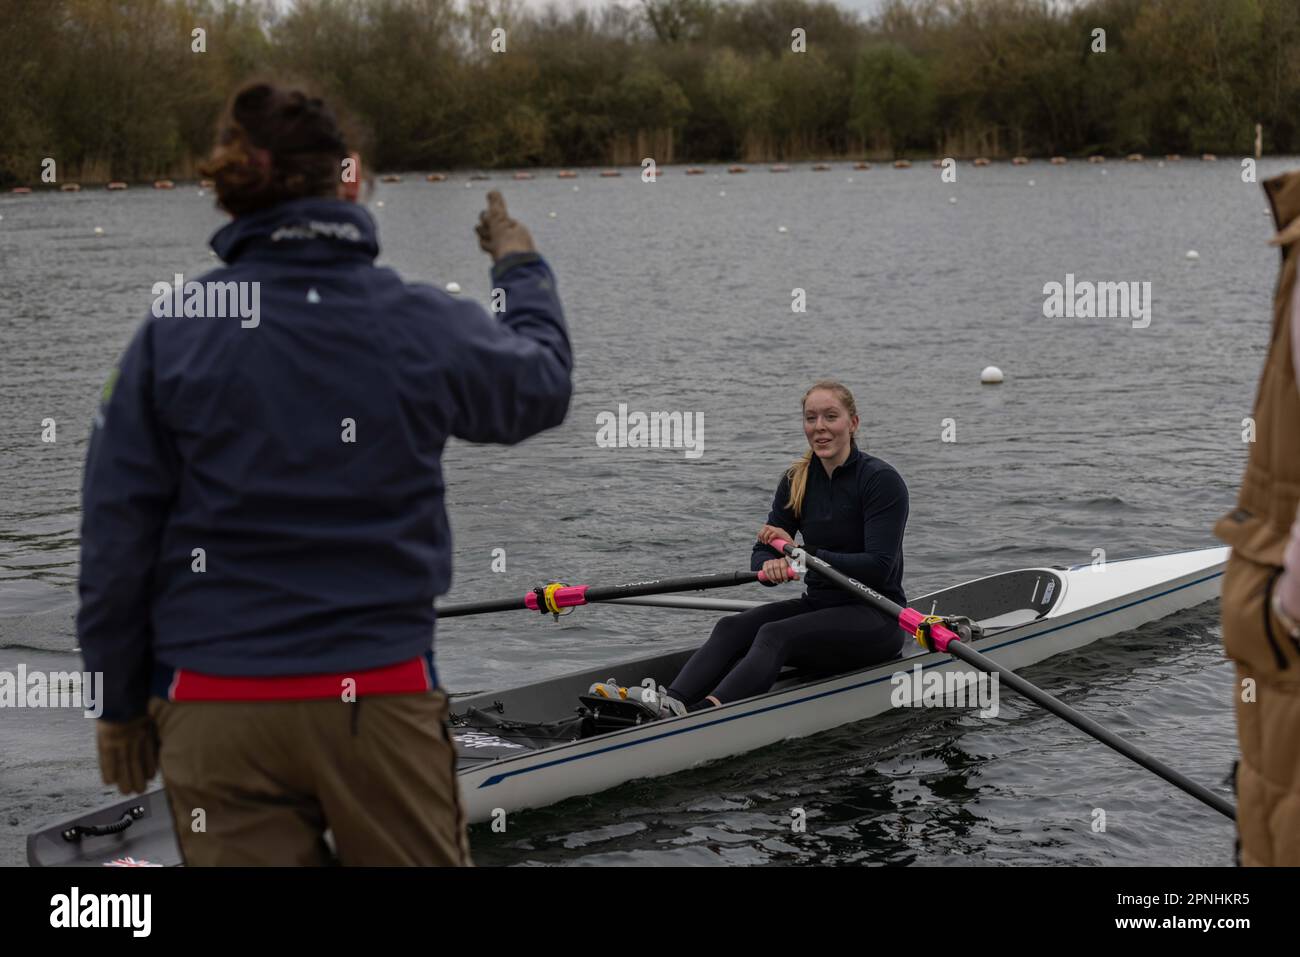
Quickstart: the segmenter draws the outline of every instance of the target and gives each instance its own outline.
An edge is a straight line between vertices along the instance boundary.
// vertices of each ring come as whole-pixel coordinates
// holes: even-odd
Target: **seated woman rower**
[[[902,541],[909,510],[908,489],[897,471],[886,462],[860,450],[854,437],[860,422],[852,392],[840,382],[825,380],[815,383],[803,397],[803,429],[809,448],[781,477],[767,522],[760,528],[751,558],[751,569],[762,570],[770,586],[793,578],[789,560],[768,543],[777,538],[794,542],[794,533],[802,531],[805,550],[904,606]],[[710,637],[660,695],[660,715],[666,718],[768,692],[785,664],[822,673],[848,672],[892,659],[900,652],[906,636],[896,621],[847,593],[814,571],[808,571],[804,596],[761,606],[718,620]]]

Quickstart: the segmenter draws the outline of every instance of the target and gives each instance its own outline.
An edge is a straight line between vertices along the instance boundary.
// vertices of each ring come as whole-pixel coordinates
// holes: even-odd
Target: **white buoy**
[[[553,219],[557,218],[557,212],[554,211],[550,211],[548,215],[549,218]]]
[[[376,202],[377,207],[381,208],[384,206],[384,202],[381,200]]]
[[[1104,169],[1101,170],[1101,175],[1107,175],[1108,171]]]
[[[313,287],[308,290],[306,298],[307,302],[315,304],[320,302],[321,298],[317,290]]]
[[[201,197],[205,196],[206,194],[205,190],[200,189],[197,193],[198,196]]]
[[[720,197],[724,197],[726,196],[726,192],[724,191],[720,191],[719,194]]]
[[[778,227],[778,232],[783,234],[788,232],[788,228],[783,225]]]
[[[853,183],[853,178],[849,177],[850,178],[846,178],[846,183]]]
[[[96,226],[94,229],[94,235],[103,235],[104,231],[103,227]]]
[[[1035,186],[1035,180],[1031,179],[1029,180],[1028,181],[1028,186],[1032,187]]]
[[[573,192],[578,192],[580,191],[580,187],[576,185],[575,184],[572,188]]]
[[[447,283],[445,287],[446,291],[451,294],[459,294],[462,290],[458,282],[453,281]]]
[[[949,197],[949,203],[952,204],[956,204],[957,202],[957,198],[955,197]]]
[[[995,366],[988,366],[981,371],[981,384],[997,384],[1002,383],[1004,378],[1002,370]]]
[[[1162,169],[1165,165],[1164,161],[1158,161],[1157,163],[1157,167]]]
[[[1185,253],[1185,258],[1189,260],[1194,260],[1199,259],[1199,253],[1194,250],[1190,250]]]

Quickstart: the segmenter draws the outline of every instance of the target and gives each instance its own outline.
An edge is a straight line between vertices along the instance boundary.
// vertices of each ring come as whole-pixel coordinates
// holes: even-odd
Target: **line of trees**
[[[631,0],[595,9],[525,11],[511,0],[0,0],[0,58],[7,80],[0,102],[0,184],[39,184],[42,159],[55,158],[60,181],[188,177],[211,144],[215,121],[230,91],[252,74],[304,79],[359,121],[371,166],[381,169],[477,168],[685,161],[772,161],[844,156],[1252,152],[1255,123],[1262,123],[1269,153],[1300,152],[1300,1],[1274,0],[890,0],[868,22],[823,0]]]

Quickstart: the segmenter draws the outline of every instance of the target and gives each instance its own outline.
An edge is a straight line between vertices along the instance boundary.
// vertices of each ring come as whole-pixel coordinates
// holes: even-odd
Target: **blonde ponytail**
[[[790,485],[790,497],[786,504],[786,508],[791,508],[797,517],[801,517],[802,507],[807,485],[808,472],[813,453],[811,448],[787,469],[786,475]]]

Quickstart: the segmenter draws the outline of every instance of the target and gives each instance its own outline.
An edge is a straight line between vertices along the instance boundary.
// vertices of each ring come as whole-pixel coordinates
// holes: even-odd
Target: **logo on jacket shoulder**
[[[271,241],[276,242],[288,240],[307,240],[319,238],[336,239],[351,242],[361,242],[365,238],[356,224],[348,222],[311,221],[306,223],[280,227],[270,234]]]
[[[157,318],[238,318],[242,328],[256,328],[260,323],[260,281],[230,281],[186,282],[182,274],[177,273],[172,282],[163,281],[153,284],[151,291],[155,298],[151,307],[151,314]]]

